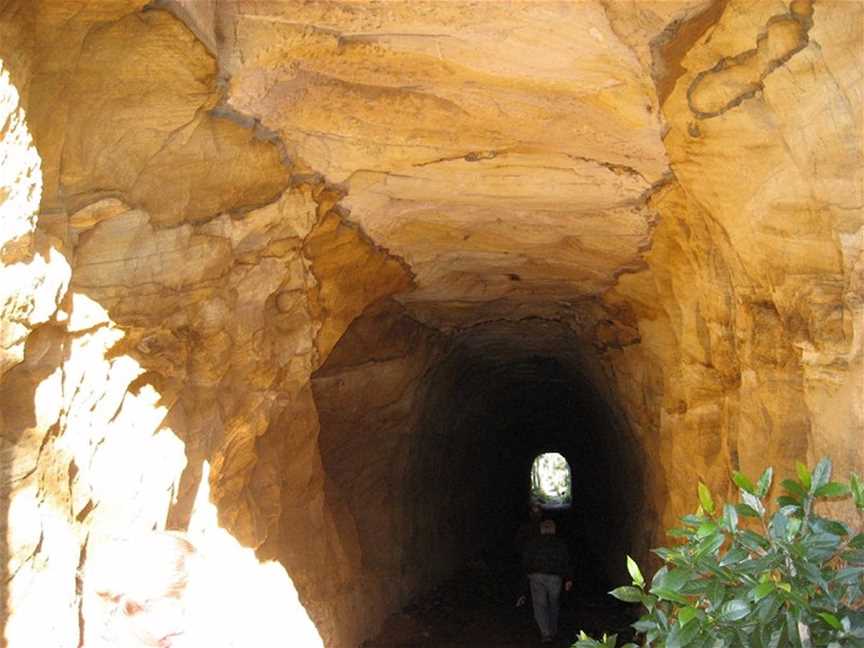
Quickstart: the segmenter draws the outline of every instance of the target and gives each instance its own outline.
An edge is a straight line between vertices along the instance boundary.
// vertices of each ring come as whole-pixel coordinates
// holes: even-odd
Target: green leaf
[[[837,630],[841,630],[842,628],[841,622],[832,613],[824,612],[817,615],[824,620],[833,628]]]
[[[681,520],[685,525],[692,527],[697,527],[703,523],[706,519],[704,515],[698,514],[689,514],[682,517]]]
[[[802,519],[794,517],[789,520],[786,535],[786,540],[791,541],[795,538],[802,526]]]
[[[744,529],[738,536],[738,540],[740,544],[751,551],[756,551],[766,549],[769,544],[767,540],[758,534],[748,529]]]
[[[760,518],[765,512],[765,508],[760,498],[746,491],[742,491],[741,496],[744,503],[757,513]]]
[[[715,507],[711,493],[707,486],[702,482],[700,481],[698,485],[698,496],[701,506],[707,513],[712,514],[715,512]]]
[[[636,631],[643,634],[649,631],[657,628],[657,623],[646,616],[631,625]]]
[[[837,571],[832,579],[832,582],[847,582],[854,583],[864,576],[864,567],[846,567]]]
[[[812,473],[812,483],[810,489],[814,491],[824,485],[829,484],[832,467],[831,460],[824,456],[817,464]]]
[[[684,605],[688,605],[690,601],[684,596],[670,589],[661,587],[661,588],[652,589],[652,592],[661,599]]]
[[[653,594],[655,588],[664,589],[676,592],[680,591],[683,586],[693,575],[691,570],[680,568],[675,568],[664,573],[658,578],[655,578],[651,590]]]
[[[791,507],[800,508],[801,505],[799,500],[794,497],[790,496],[781,496],[776,500],[781,506],[786,507]]]
[[[781,486],[790,493],[795,496],[800,500],[807,496],[807,490],[797,481],[789,479],[786,479],[781,482]]]
[[[780,627],[776,628],[773,632],[771,632],[764,644],[764,648],[777,648],[780,644],[781,639],[783,635],[783,623],[781,619],[780,623]],[[766,631],[770,631],[772,628],[766,628]]]
[[[660,557],[663,561],[667,562],[671,562],[681,557],[681,552],[670,548],[660,547],[661,548],[652,549],[651,551]]]
[[[864,550],[860,549],[849,549],[843,553],[843,558],[846,562],[859,565],[864,565]]]
[[[717,532],[718,528],[717,524],[710,522],[705,522],[698,528],[696,534],[696,538],[700,539],[708,536],[713,534]]]
[[[839,536],[829,533],[817,533],[806,537],[800,542],[803,548],[807,559],[813,561],[820,561],[829,557],[836,551],[840,544],[841,540]]]
[[[672,537],[683,538],[687,538],[691,537],[695,533],[690,530],[678,528],[674,528],[667,531],[667,535]]]
[[[766,624],[770,621],[775,618],[783,603],[782,599],[775,594],[770,594],[760,600],[756,607],[756,616],[759,623]]]
[[[750,593],[751,598],[756,602],[760,601],[766,596],[776,590],[773,581],[768,581],[758,584]]]
[[[683,607],[679,612],[678,617],[679,624],[682,626],[686,625],[697,616],[698,612],[696,608],[691,606]]]
[[[746,504],[739,504],[735,507],[737,512],[741,515],[745,517],[749,517],[758,518],[759,514],[752,508]]]
[[[718,551],[725,541],[725,536],[721,533],[719,532],[707,537],[701,541],[694,552],[694,558],[699,559],[707,555],[711,555]]]
[[[828,533],[840,536],[844,536],[849,534],[849,527],[845,524],[838,521],[820,517],[815,517],[810,521],[810,525],[813,530],[818,533]]]
[[[642,590],[636,587],[628,586],[623,586],[616,588],[608,593],[619,600],[630,603],[640,603],[643,595]]]
[[[736,531],[738,523],[738,514],[734,506],[726,503],[723,510],[723,525],[726,530],[733,533]]]
[[[725,598],[726,588],[720,580],[715,580],[709,587],[707,595],[712,609],[717,609],[721,605]]]
[[[753,484],[743,473],[734,470],[732,479],[735,484],[741,489],[751,493],[755,493],[755,488]]]
[[[797,629],[797,623],[794,617],[791,609],[787,608],[785,612],[786,628],[787,635],[789,642],[792,646],[800,646],[801,644]]]
[[[814,492],[814,496],[819,497],[841,497],[850,493],[850,488],[841,483],[835,482],[829,482],[817,488]]]
[[[789,521],[782,511],[777,511],[772,518],[769,526],[771,537],[777,539],[785,539]]]
[[[741,619],[748,615],[750,611],[750,607],[747,602],[741,599],[734,599],[725,603],[721,608],[718,617],[719,621],[726,623]]]
[[[645,583],[644,578],[636,562],[627,554],[627,568],[632,580],[633,584],[641,588]]]
[[[864,510],[864,486],[856,472],[852,472],[850,478],[850,488],[852,492],[855,505],[859,510]]]
[[[683,648],[691,644],[701,630],[699,623],[692,623],[684,625],[675,625],[666,639],[666,648]]]
[[[669,568],[667,566],[663,566],[656,571],[652,579],[651,586],[652,590],[656,586],[660,586],[663,580],[669,572]]]
[[[722,566],[727,566],[739,563],[749,558],[749,554],[738,546],[729,551],[726,555],[722,557],[719,563]]]
[[[768,467],[759,479],[756,486],[755,494],[760,497],[765,497],[770,489],[773,477],[773,467]]]
[[[811,475],[809,471],[804,464],[800,462],[796,462],[796,471],[800,482],[805,492],[809,492],[811,485]]]
[[[803,561],[798,561],[796,565],[799,571],[808,581],[826,591],[828,590],[828,585],[820,569],[816,565],[811,562]]]
[[[649,611],[653,610],[658,600],[656,596],[649,594],[643,593],[641,600],[642,605]]]

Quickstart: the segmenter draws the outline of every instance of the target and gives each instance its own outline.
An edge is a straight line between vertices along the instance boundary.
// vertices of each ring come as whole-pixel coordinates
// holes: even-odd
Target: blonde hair
[[[107,539],[88,546],[88,558],[85,564],[84,577],[85,586],[101,597],[111,599],[120,596],[140,602],[165,597],[178,597],[188,584],[191,560],[196,553],[196,547],[178,532],[154,532],[131,537]]]
[[[88,554],[82,575],[83,595],[96,605],[93,616],[85,621],[98,627],[104,632],[107,626],[121,618],[132,618],[139,614],[150,610],[167,601],[181,601],[189,583],[197,551],[194,545],[180,532],[153,531],[120,538],[108,538],[96,540],[88,545]],[[132,632],[138,636],[143,645],[162,646],[171,644],[160,637],[151,634],[147,628],[137,628]]]

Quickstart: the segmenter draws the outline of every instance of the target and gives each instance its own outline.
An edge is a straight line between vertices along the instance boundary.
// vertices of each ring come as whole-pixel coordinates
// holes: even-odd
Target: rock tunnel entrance
[[[422,326],[394,302],[376,307],[353,323],[312,381],[321,426],[320,439],[324,471],[331,482],[330,500],[334,510],[343,511],[343,538],[357,539],[357,566],[371,584],[400,580],[406,598],[429,589],[477,558],[505,569],[518,569],[517,529],[526,521],[529,502],[528,479],[534,458],[545,452],[556,451],[571,459],[573,506],[553,513],[579,562],[579,588],[584,595],[601,597],[624,576],[625,553],[641,554],[651,532],[651,503],[645,500],[642,450],[616,412],[593,356],[566,325],[540,318],[482,324],[450,337]]]

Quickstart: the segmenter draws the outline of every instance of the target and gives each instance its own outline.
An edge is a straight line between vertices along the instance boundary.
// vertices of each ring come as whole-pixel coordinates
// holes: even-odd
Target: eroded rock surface
[[[755,473],[769,459],[787,473],[796,458],[832,453],[842,472],[862,464],[861,446],[855,441],[864,427],[860,398],[849,395],[862,392],[861,304],[860,291],[862,218],[861,85],[850,51],[861,52],[860,3],[795,3],[730,3],[715,27],[680,60],[684,71],[662,108],[670,129],[665,140],[676,181],[651,197],[662,219],[647,257],[649,271],[624,277],[606,299],[631,304],[639,317],[641,344],[614,354],[624,382],[643,385],[630,409],[642,421],[635,428],[657,430],[670,444],[658,447],[658,455],[681,485],[672,489],[667,524],[685,508],[688,495],[682,486],[698,477],[726,490],[729,467]],[[639,405],[650,383],[664,404],[652,414]]]
[[[504,297],[515,302],[577,299],[609,286],[618,272],[640,264],[640,252],[648,243],[653,216],[644,206],[644,196],[668,169],[656,96],[648,67],[617,34],[602,3],[486,5],[481,21],[472,3],[369,4],[362,8],[330,3],[270,3],[238,2],[220,7],[220,57],[229,76],[229,105],[258,119],[281,137],[290,153],[330,181],[345,185],[351,216],[378,243],[405,260],[416,276],[417,288],[403,300],[414,302],[457,300],[483,303]],[[644,38],[665,24],[652,9],[627,17],[644,28]],[[199,21],[205,31],[213,15],[201,10]],[[677,14],[688,9],[686,2],[677,4]]]
[[[483,409],[530,385],[538,409],[554,401],[539,385],[547,374],[580,390],[549,391],[606,414],[586,436],[565,437],[550,419],[510,448],[531,452],[553,439],[584,455],[604,447],[605,473],[632,477],[613,510],[623,524],[608,548],[642,555],[691,504],[697,478],[727,496],[729,469],[788,471],[793,462],[831,455],[839,472],[863,469],[862,242],[862,2],[765,0],[597,1],[546,3],[337,2],[0,0],[0,578],[8,595],[0,599],[6,645],[77,647],[82,629],[75,578],[93,536],[155,527],[188,528],[227,559],[251,592],[266,583],[291,603],[285,615],[245,600],[242,614],[268,616],[272,646],[291,644],[289,622],[303,628],[301,645],[356,646],[406,600],[447,573],[479,546],[479,491],[498,483],[482,452],[501,450]]]

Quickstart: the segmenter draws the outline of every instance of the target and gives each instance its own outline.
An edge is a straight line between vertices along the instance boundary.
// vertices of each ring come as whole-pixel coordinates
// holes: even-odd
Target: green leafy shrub
[[[622,601],[642,604],[647,612],[633,625],[644,646],[660,648],[787,648],[864,648],[864,533],[842,522],[817,515],[813,505],[818,499],[852,497],[860,518],[864,508],[864,485],[854,472],[848,484],[830,481],[832,464],[824,457],[811,472],[804,465],[797,464],[797,479],[785,479],[781,484],[786,494],[778,498],[774,511],[766,509],[765,499],[772,485],[773,470],[769,467],[755,484],[737,471],[732,477],[740,492],[740,504],[716,505],[707,486],[698,484],[699,510],[681,519],[684,525],[669,532],[682,540],[680,545],[655,550],[665,563],[647,585],[636,563],[628,557],[632,585],[617,588],[610,593]],[[572,648],[616,648],[615,635],[596,640],[582,632]],[[628,643],[621,648],[636,648],[638,644]]]

